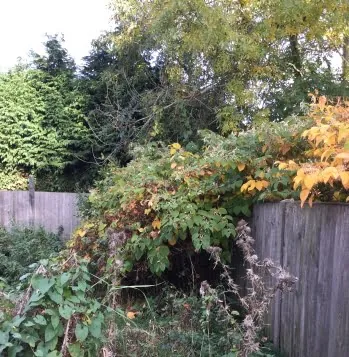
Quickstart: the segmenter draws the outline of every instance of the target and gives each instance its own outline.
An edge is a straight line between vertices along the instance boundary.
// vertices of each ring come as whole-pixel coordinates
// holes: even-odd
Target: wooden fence
[[[63,227],[62,239],[68,239],[71,234],[79,224],[80,220],[78,216],[78,212],[77,205],[78,195],[74,193],[37,192],[32,191],[0,191],[0,226],[10,227],[13,223],[25,226],[42,226],[48,231],[56,233]]]
[[[314,204],[313,208],[305,207],[301,209],[299,203],[285,203],[260,204],[254,207],[252,228],[256,242],[256,250],[260,258],[270,257],[282,265],[299,278],[294,292],[277,297],[272,306],[271,312],[267,319],[269,335],[273,339],[275,346],[281,350],[287,357],[349,357],[349,204]]]

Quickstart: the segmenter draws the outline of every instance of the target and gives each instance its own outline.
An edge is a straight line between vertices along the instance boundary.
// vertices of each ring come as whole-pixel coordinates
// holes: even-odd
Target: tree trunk
[[[342,67],[342,80],[344,81],[348,81],[349,73],[349,37],[347,36],[345,36],[343,44],[343,48]]]
[[[291,35],[289,38],[290,43],[291,55],[291,63],[293,67],[295,76],[296,78],[301,77],[301,73],[302,65],[301,57],[298,46],[298,36],[296,35]]]

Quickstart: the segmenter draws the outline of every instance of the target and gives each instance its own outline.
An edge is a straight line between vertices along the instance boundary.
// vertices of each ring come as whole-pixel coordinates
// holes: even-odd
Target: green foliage
[[[139,261],[146,261],[152,273],[159,275],[167,269],[171,269],[175,250],[183,251],[190,255],[203,251],[212,246],[223,247],[223,259],[229,261],[231,247],[235,233],[235,225],[238,218],[249,215],[253,203],[259,200],[279,200],[284,198],[297,197],[298,193],[292,189],[292,172],[282,172],[274,165],[275,161],[304,154],[303,150],[305,143],[300,135],[311,123],[304,118],[266,125],[239,134],[226,137],[207,131],[201,133],[203,147],[195,154],[185,150],[176,142],[169,147],[152,144],[134,151],[135,158],[127,167],[119,168],[111,167],[105,178],[89,196],[90,205],[87,223],[77,233],[71,244],[82,254],[89,254],[100,265],[113,266],[113,260],[121,259],[118,255],[111,257],[107,256],[106,246],[112,232],[127,232],[128,238],[122,248],[123,273],[130,272]]]
[[[15,282],[21,276],[28,272],[28,268],[31,264],[35,263],[41,259],[45,259],[52,255],[56,255],[61,250],[62,246],[61,237],[55,234],[46,232],[43,228],[24,228],[17,226],[13,226],[8,230],[2,227],[0,229],[0,277],[6,278],[7,282]]]
[[[47,82],[47,77],[43,72],[32,70],[23,70],[0,75],[0,116],[1,120],[0,135],[1,140],[0,151],[1,161],[6,168],[18,168],[37,169],[49,167],[62,167],[72,160],[72,153],[69,149],[78,144],[81,139],[87,134],[82,113],[78,111],[81,103],[77,92],[66,93],[63,98],[63,82],[58,78],[48,78],[52,81]]]
[[[118,31],[115,42],[121,47],[137,41],[146,53],[155,53],[152,64],[160,68],[162,85],[156,92],[155,101],[148,101],[150,109],[159,114],[155,119],[155,127],[160,130],[160,137],[184,142],[187,131],[205,128],[217,130],[218,125],[224,133],[235,131],[247,122],[272,119],[281,120],[290,114],[300,112],[299,103],[307,100],[307,93],[316,87],[321,90],[329,90],[336,96],[346,91],[346,85],[338,81],[339,73],[331,67],[331,57],[344,45],[348,30],[348,5],[340,1],[325,0],[319,4],[313,1],[302,0],[292,1],[212,1],[192,0],[184,1],[170,0],[165,3],[160,0],[145,2],[141,0],[113,1]]]
[[[47,35],[45,46],[46,54],[42,56],[36,53],[32,52],[31,55],[32,59],[32,63],[36,68],[53,76],[63,75],[72,77],[76,69],[75,62],[69,55],[67,51],[63,46],[64,41],[64,37],[56,35],[52,36]]]
[[[90,143],[91,133],[88,127],[84,111],[86,102],[84,93],[79,89],[79,81],[75,76],[75,65],[63,47],[62,42],[57,37],[49,37],[45,45],[47,55],[32,54],[31,64],[27,66],[18,66],[7,73],[1,73],[0,78],[0,168],[2,173],[0,177],[0,189],[27,189],[25,181],[28,174],[35,174],[37,178],[37,185],[47,191],[51,189],[63,190],[65,186],[73,187],[76,181],[69,185],[62,183],[62,177],[68,177],[77,170],[81,178],[81,171],[86,171],[86,164],[82,164],[79,159],[87,159],[90,152]],[[91,175],[90,183],[95,175]]]
[[[36,356],[40,357],[65,355],[69,351],[71,357],[90,356],[97,356],[100,346],[103,341],[103,330],[104,316],[100,303],[90,296],[90,278],[85,261],[79,261],[70,262],[68,271],[64,271],[61,264],[45,261],[40,262],[35,273],[30,276],[29,286],[21,298],[16,302],[23,306],[18,312],[12,307],[17,316],[13,317],[2,315],[0,319],[1,332],[0,339],[0,352],[12,356]],[[11,301],[11,295],[2,295],[1,301]],[[68,260],[74,260],[73,256]]]

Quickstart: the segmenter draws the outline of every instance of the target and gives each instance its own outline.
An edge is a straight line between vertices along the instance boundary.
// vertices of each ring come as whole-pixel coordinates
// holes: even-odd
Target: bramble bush
[[[311,125],[309,120],[295,118],[286,122],[268,124],[258,129],[252,129],[244,133],[224,137],[208,132],[201,132],[203,145],[199,153],[192,153],[177,143],[173,144],[168,148],[159,144],[150,144],[146,147],[134,151],[135,158],[127,167],[119,168],[111,167],[105,178],[90,195],[90,218],[76,233],[70,245],[84,255],[88,255],[101,271],[107,270],[107,266],[113,266],[112,260],[122,260],[122,270],[125,274],[140,262],[145,262],[152,272],[159,275],[171,266],[171,252],[176,248],[188,254],[194,254],[211,246],[218,246],[224,249],[222,255],[226,262],[230,260],[231,247],[235,233],[235,224],[240,217],[249,215],[253,203],[259,200],[278,200],[291,197],[296,197],[298,193],[291,190],[292,172],[282,171],[274,165],[274,161],[284,159],[303,152],[301,147],[306,144],[300,134]],[[108,256],[108,239],[119,232],[125,232],[126,236],[120,255]]]

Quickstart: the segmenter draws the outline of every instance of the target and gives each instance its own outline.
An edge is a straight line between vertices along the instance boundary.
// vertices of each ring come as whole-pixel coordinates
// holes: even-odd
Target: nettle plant
[[[12,356],[65,357],[97,356],[102,342],[102,328],[104,321],[104,315],[101,305],[90,293],[91,284],[86,261],[78,259],[73,254],[64,262],[59,263],[44,261],[40,261],[33,274],[28,274],[22,278],[28,281],[28,287],[12,293],[0,293],[2,304],[7,306],[7,313],[0,316],[0,355]],[[19,293],[23,294],[18,298]]]

